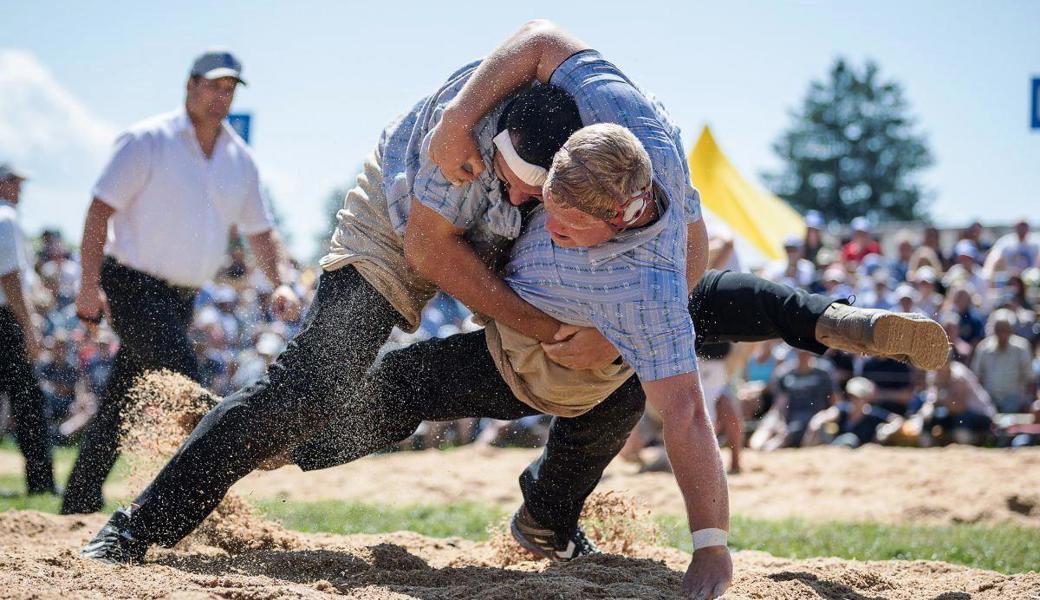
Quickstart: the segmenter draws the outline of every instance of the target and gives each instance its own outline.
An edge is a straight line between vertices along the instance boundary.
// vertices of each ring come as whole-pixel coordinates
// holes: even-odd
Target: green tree
[[[933,162],[925,136],[918,131],[899,83],[881,78],[878,66],[870,60],[860,72],[839,57],[825,81],[813,81],[800,109],[791,111],[792,124],[772,146],[784,163],[780,172],[762,174],[768,185],[795,208],[802,211],[817,209],[831,220],[846,222],[857,216],[866,216],[877,221],[927,219],[928,193],[917,180],[918,173]]]

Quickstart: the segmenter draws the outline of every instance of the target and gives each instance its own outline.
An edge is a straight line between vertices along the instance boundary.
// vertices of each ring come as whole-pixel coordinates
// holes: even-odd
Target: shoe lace
[[[584,556],[599,553],[599,550],[595,545],[588,537],[580,525],[579,525],[571,536],[571,540],[575,545],[577,551],[576,556]]]

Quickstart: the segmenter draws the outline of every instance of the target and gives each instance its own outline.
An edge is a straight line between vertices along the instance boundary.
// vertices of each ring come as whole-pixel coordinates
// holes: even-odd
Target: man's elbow
[[[548,19],[543,19],[539,18],[530,20],[524,23],[521,27],[519,33],[526,37],[538,39],[551,39],[552,37],[561,35],[562,31],[556,23]]]

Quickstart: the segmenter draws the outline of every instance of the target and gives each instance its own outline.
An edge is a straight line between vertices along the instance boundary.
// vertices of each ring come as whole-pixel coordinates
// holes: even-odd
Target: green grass
[[[796,558],[830,556],[859,560],[938,560],[1006,573],[1040,571],[1040,530],[1011,524],[926,526],[831,522],[811,523],[796,519],[773,521],[753,519],[736,516],[731,521],[730,546],[737,550],[762,550],[777,556]],[[690,551],[691,544],[685,519],[675,516],[666,516],[658,519],[662,535],[661,543]]]
[[[433,537],[448,537],[455,536],[473,540],[486,540],[488,526],[499,521],[505,514],[496,508],[472,503],[460,503],[437,506],[418,505],[402,507],[380,506],[364,503],[332,501],[302,502],[278,500],[259,500],[253,502],[266,516],[279,520],[288,528],[308,532],[325,532],[341,534],[368,533],[381,533],[406,530]]]

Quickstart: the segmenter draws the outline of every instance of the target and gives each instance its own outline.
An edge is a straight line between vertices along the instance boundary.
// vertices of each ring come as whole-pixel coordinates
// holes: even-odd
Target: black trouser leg
[[[44,397],[34,373],[32,364],[26,355],[24,334],[12,311],[6,306],[0,306],[0,378],[0,393],[6,392],[10,399],[12,414],[16,422],[15,438],[18,445],[25,458],[27,489],[29,493],[54,492],[52,459]]]
[[[98,411],[85,431],[78,456],[68,481],[62,508],[62,514],[94,512],[103,507],[102,486],[118,456],[118,436],[126,394],[136,378],[148,370],[167,368],[198,381],[198,367],[188,334],[188,328],[193,312],[194,294],[173,287],[144,273],[124,267],[108,257],[102,266],[101,282],[109,303],[113,327],[120,338],[120,346],[104,393],[99,400]]]
[[[423,420],[444,421],[470,417],[484,417],[509,420],[539,412],[516,399],[499,374],[487,349],[483,330],[418,343],[386,354],[369,374],[355,396],[346,401],[324,429],[294,450],[293,459],[305,471],[336,466],[365,456],[409,437]]]
[[[607,399],[585,414],[571,418],[554,417],[550,429],[549,438],[541,456],[520,475],[520,485],[527,509],[539,524],[558,532],[570,532],[575,529],[585,500],[599,482],[603,471],[621,449],[633,427],[637,424],[643,412],[645,399],[638,377],[633,376]]]
[[[697,346],[722,342],[746,342],[782,339],[791,346],[823,355],[828,348],[815,339],[815,329],[818,319],[836,299],[772,282],[749,274],[726,271],[708,270],[693,291],[689,306],[697,337]]]
[[[293,458],[305,470],[325,468],[355,460],[410,436],[423,420],[443,421],[469,417],[483,417],[510,420],[540,412],[516,399],[501,377],[488,352],[483,331],[420,342],[387,354],[367,378],[356,399],[344,406],[328,427],[296,449]],[[637,378],[633,377],[609,398],[586,414],[573,418],[554,418],[550,430],[550,438],[542,457],[525,472],[520,481],[529,508],[542,525],[573,530],[584,501],[599,480],[603,470],[618,451],[643,412],[644,396]]]
[[[402,321],[397,312],[353,267],[322,274],[316,296],[301,330],[261,380],[225,398],[205,416],[177,452],[135,502],[130,525],[133,535],[145,542],[172,546],[196,528],[221,500],[232,485],[266,460],[314,434],[326,425],[344,399],[351,397],[394,326]]]

